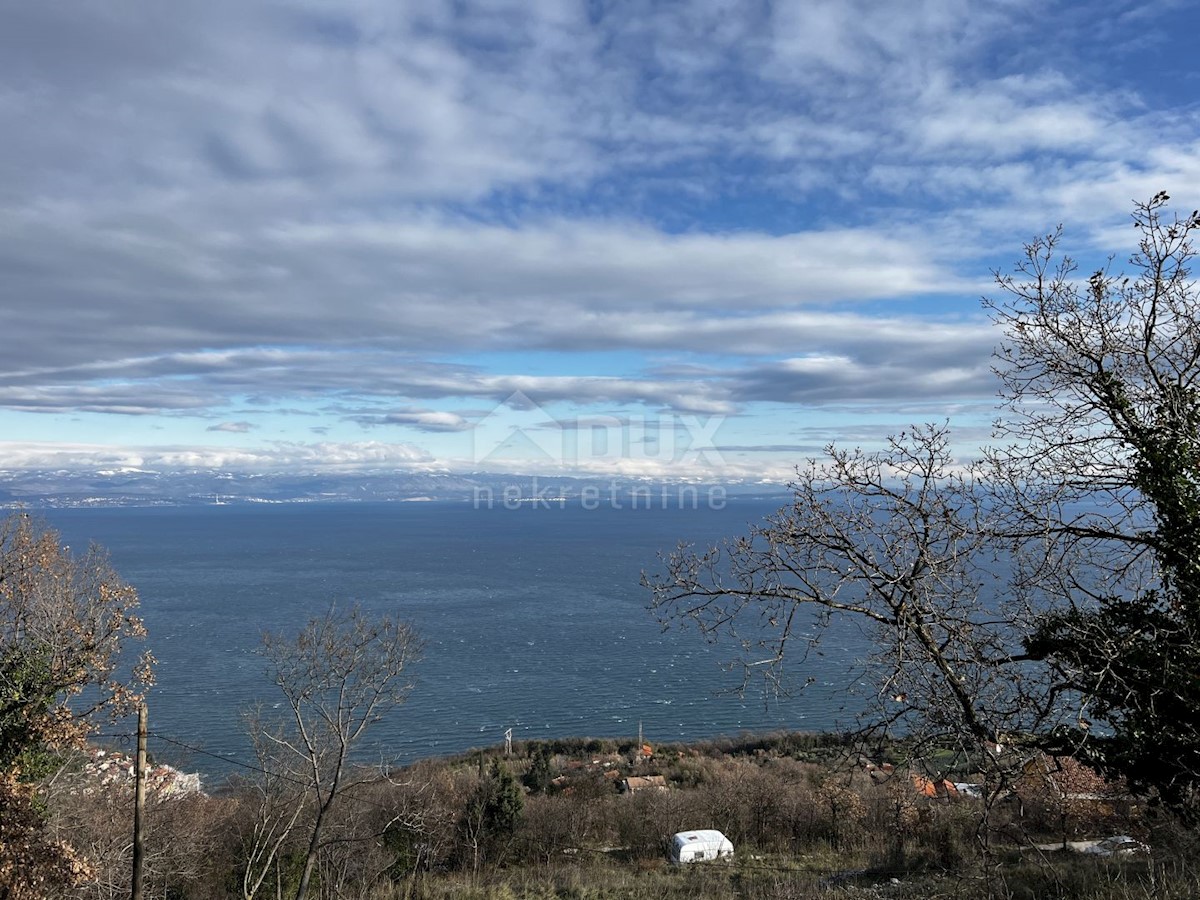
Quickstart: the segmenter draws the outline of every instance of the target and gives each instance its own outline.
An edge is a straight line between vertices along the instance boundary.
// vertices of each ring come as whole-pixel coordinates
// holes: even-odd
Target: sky
[[[690,2],[579,0],[201,0],[0,3],[0,469],[213,469],[252,472],[516,471],[779,481],[829,442],[868,447],[913,423],[950,421],[963,458],[987,441],[997,406],[991,351],[1001,338],[979,304],[1029,240],[1060,225],[1082,267],[1132,250],[1131,204],[1166,189],[1181,212],[1200,207],[1200,72],[1191,38],[1200,31],[1200,5],[1190,2],[1015,0],[697,0]]]

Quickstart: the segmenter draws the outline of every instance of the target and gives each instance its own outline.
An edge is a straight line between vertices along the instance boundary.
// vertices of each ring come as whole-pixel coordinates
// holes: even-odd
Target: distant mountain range
[[[595,478],[484,473],[345,473],[255,474],[210,470],[159,472],[137,469],[107,470],[0,470],[0,506],[67,507],[94,506],[197,505],[260,503],[420,501],[464,501],[497,505],[545,502],[635,503],[662,505],[706,504],[727,497],[744,498],[786,496],[784,485],[761,483],[692,483],[643,480],[625,477]]]

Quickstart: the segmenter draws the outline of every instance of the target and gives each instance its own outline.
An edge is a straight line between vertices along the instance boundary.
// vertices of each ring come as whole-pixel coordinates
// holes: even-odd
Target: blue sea
[[[151,731],[179,742],[154,746],[158,758],[213,775],[227,774],[251,759],[240,714],[255,703],[274,709],[280,700],[256,651],[263,631],[292,632],[333,604],[357,603],[411,622],[427,644],[410,699],[370,731],[363,753],[403,762],[500,743],[510,727],[516,740],[574,736],[609,737],[672,741],[777,729],[823,730],[850,722],[856,702],[846,691],[849,670],[864,647],[862,635],[844,633],[794,673],[816,683],[789,697],[768,699],[753,689],[743,698],[730,693],[742,680],[727,668],[736,647],[706,643],[694,629],[663,629],[651,611],[639,574],[659,569],[658,554],[686,541],[704,545],[741,534],[780,504],[776,501],[730,500],[721,508],[587,506],[575,503],[479,508],[463,502],[249,505],[45,510],[42,515],[74,547],[94,541],[106,547],[116,570],[138,589],[159,679],[148,700]]]

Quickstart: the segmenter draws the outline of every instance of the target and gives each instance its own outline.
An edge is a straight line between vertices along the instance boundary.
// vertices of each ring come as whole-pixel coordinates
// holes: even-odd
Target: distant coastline
[[[540,503],[620,503],[633,498],[661,499],[664,505],[686,497],[689,502],[706,502],[706,498],[755,500],[787,496],[786,485],[769,482],[676,480],[479,473],[355,473],[251,474],[209,470],[180,472],[126,471],[0,470],[0,508],[42,507],[56,508],[184,506],[389,502],[421,503],[452,502],[536,505]]]

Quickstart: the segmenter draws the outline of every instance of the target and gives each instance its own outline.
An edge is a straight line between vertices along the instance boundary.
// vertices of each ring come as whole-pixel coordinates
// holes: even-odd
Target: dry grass
[[[927,798],[914,791],[907,774],[879,783],[865,774],[836,737],[765,736],[686,747],[658,747],[653,760],[635,762],[636,749],[611,742],[564,741],[540,748],[520,747],[507,762],[519,776],[532,768],[535,753],[552,761],[553,787],[526,796],[522,820],[514,833],[494,836],[480,857],[463,852],[462,812],[481,775],[479,756],[425,761],[391,780],[373,781],[339,809],[334,826],[348,838],[325,853],[319,896],[371,900],[599,900],[603,898],[715,900],[941,900],[981,898],[1000,900],[1179,900],[1200,897],[1200,857],[1193,832],[1147,819],[1074,822],[1070,828],[1096,834],[1137,832],[1154,846],[1157,858],[1111,862],[1078,856],[1022,852],[1033,843],[1054,843],[1067,827],[1055,817],[1053,830],[1035,817],[998,816],[991,834],[994,853],[984,867],[975,841],[980,811],[975,801]],[[174,900],[216,900],[236,885],[249,806],[234,793],[214,803],[201,865],[174,872],[159,885]],[[696,827],[719,827],[734,841],[738,855],[730,861],[673,868],[665,862],[665,842],[673,832]],[[671,789],[618,795],[612,775],[663,774]],[[187,848],[184,838],[196,825],[162,818],[157,823],[166,846]],[[80,814],[76,844],[101,832],[92,819]],[[383,828],[398,813],[413,823],[409,828]],[[93,890],[76,896],[96,900],[103,895]],[[292,861],[297,848],[288,847],[283,858]]]
[[[525,869],[498,871],[476,879],[453,875],[427,875],[379,894],[377,900],[618,900],[861,900],[1072,900],[1193,900],[1200,895],[1200,875],[1190,866],[1143,862],[1114,864],[1076,857],[1043,864],[1015,863],[995,866],[988,874],[976,867],[953,873],[902,875],[872,872],[838,878],[829,876],[844,859],[822,858],[815,868],[796,861],[769,858],[744,860],[728,865],[699,865],[683,868],[600,864],[547,871]]]

